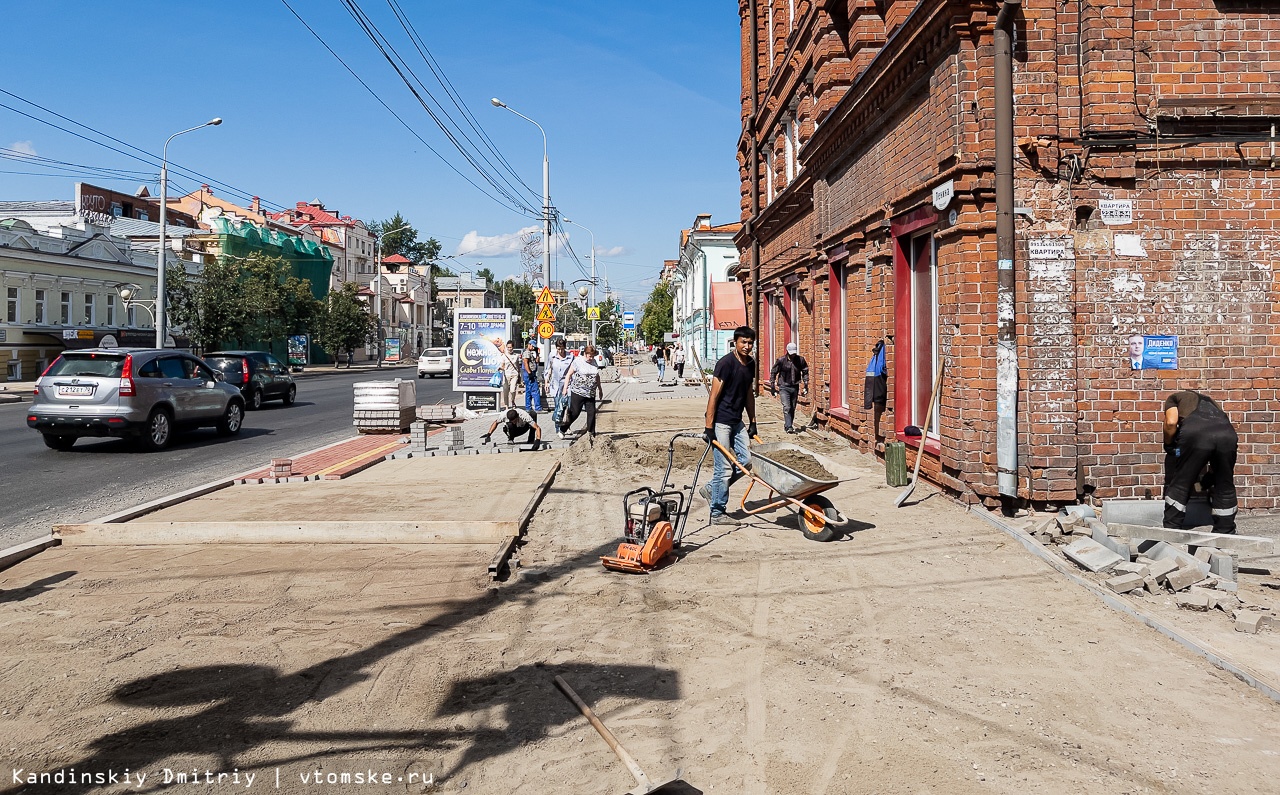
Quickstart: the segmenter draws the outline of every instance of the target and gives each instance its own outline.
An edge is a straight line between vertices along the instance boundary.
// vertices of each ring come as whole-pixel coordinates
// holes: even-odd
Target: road
[[[381,372],[337,370],[298,378],[298,400],[292,408],[269,402],[260,412],[247,412],[242,432],[234,438],[219,438],[211,428],[181,434],[172,447],[160,453],[137,453],[127,440],[82,438],[70,452],[60,453],[46,448],[38,433],[26,427],[25,412],[30,403],[0,404],[0,549],[49,533],[52,524],[90,520],[158,497],[267,464],[272,457],[290,457],[356,434],[352,424],[352,382],[411,376],[411,368],[384,368]],[[418,379],[418,404],[455,401],[449,379]]]

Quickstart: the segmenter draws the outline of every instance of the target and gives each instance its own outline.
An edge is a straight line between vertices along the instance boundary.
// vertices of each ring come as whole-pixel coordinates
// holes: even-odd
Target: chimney
[[[249,209],[256,214],[261,214],[260,197],[256,196],[252,196]]]
[[[208,184],[201,184],[201,191],[210,195],[213,195],[213,192]]]
[[[711,214],[700,214],[696,216],[695,229],[702,230],[710,229],[711,225]]]

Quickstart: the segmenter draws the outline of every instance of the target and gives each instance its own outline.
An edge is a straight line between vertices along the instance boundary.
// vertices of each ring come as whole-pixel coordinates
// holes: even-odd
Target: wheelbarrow
[[[841,479],[819,480],[807,476],[774,460],[770,455],[792,449],[823,463],[824,457],[794,443],[780,442],[758,444],[751,447],[751,469],[746,468],[737,462],[736,456],[717,441],[711,442],[731,464],[750,480],[741,502],[741,510],[750,516],[783,507],[791,507],[798,515],[800,530],[807,539],[818,541],[831,541],[838,533],[838,529],[849,522],[822,493],[842,483]],[[746,507],[748,498],[756,483],[768,489],[769,495],[765,504],[752,508]]]

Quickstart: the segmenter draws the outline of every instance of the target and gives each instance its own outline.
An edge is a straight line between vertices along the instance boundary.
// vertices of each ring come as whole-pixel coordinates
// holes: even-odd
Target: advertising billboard
[[[401,340],[397,338],[387,338],[385,341],[385,352],[384,361],[390,363],[401,362]]]
[[[291,366],[304,366],[308,364],[308,360],[309,340],[308,335],[292,335],[288,337],[288,364]]]
[[[511,338],[511,310],[506,308],[471,309],[456,308],[454,319],[454,359],[455,363],[453,389],[462,392],[496,392],[500,389],[491,385],[491,379],[500,370],[507,340]]]

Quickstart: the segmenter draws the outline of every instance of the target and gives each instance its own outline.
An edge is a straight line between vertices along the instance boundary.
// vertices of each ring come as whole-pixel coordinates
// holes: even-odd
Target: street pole
[[[597,280],[596,261],[596,247],[594,241],[594,234],[592,230],[578,223],[574,222],[566,217],[563,221],[578,226],[589,233],[591,241],[591,252],[590,307],[597,307],[596,284]],[[596,346],[597,342],[597,338],[598,320],[592,318],[590,339],[592,346]]]
[[[160,174],[159,230],[158,237],[159,247],[157,259],[157,295],[155,305],[155,316],[156,348],[164,348],[166,336],[165,310],[166,272],[167,261],[165,249],[166,245],[167,173],[167,148],[170,141],[177,136],[210,126],[217,126],[223,122],[219,116],[205,123],[173,134],[166,141],[162,150],[162,168]]]
[[[546,134],[542,126],[532,119],[516,111],[497,98],[492,98],[491,103],[496,107],[503,108],[528,121],[536,126],[542,134],[544,147],[543,168],[543,209],[544,235],[543,246],[544,250],[543,275],[544,286],[549,289],[551,281],[551,251],[552,229],[552,214],[549,189],[549,166],[547,140]],[[550,339],[540,341],[543,362],[548,362],[550,354]]]

